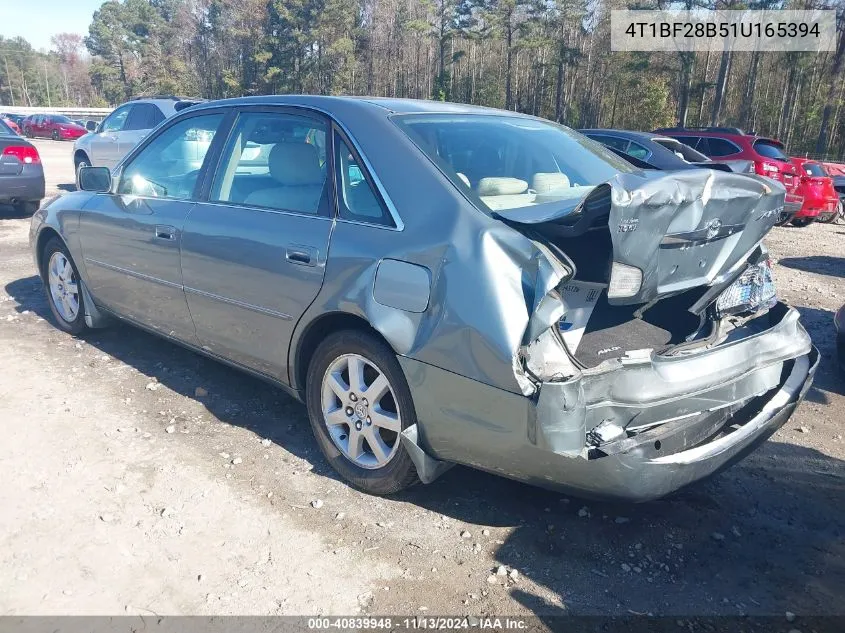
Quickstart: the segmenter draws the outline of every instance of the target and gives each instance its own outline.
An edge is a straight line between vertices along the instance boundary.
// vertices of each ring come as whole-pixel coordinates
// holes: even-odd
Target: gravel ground
[[[632,506],[584,502],[458,466],[435,482],[390,499],[370,497],[349,489],[327,468],[313,440],[303,406],[268,385],[122,324],[77,340],[54,329],[27,244],[28,221],[0,207],[0,342],[4,369],[0,384],[0,430],[7,439],[0,460],[4,481],[0,489],[0,614],[336,614],[549,615],[562,614],[786,614],[845,614],[845,382],[834,367],[832,316],[845,299],[845,228],[841,225],[775,229],[768,240],[781,296],[798,309],[824,357],[813,389],[794,417],[761,449],[720,476],[658,502]],[[71,144],[38,141],[52,193],[72,188]]]

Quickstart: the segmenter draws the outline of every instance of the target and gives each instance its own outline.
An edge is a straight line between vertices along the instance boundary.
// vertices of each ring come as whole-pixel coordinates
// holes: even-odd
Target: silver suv
[[[112,168],[152,130],[163,121],[188,107],[202,101],[194,98],[170,96],[156,96],[133,99],[114,110],[93,132],[78,139],[74,146],[74,162],[76,170],[84,166],[100,166]]]

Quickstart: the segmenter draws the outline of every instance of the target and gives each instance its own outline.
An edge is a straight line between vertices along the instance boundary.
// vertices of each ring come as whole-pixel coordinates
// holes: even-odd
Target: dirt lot
[[[824,358],[814,388],[793,419],[761,450],[720,476],[662,501],[638,506],[617,506],[571,499],[461,467],[452,470],[436,482],[391,499],[371,498],[347,488],[328,470],[313,441],[303,407],[274,388],[132,328],[120,325],[77,341],[53,328],[27,243],[28,218],[10,218],[11,209],[0,209],[0,343],[4,368],[0,380],[0,430],[4,437],[0,498],[0,614],[202,614],[501,614],[800,614],[845,614],[845,380],[836,373],[832,356],[832,316],[845,299],[845,226],[775,229],[769,240],[781,295],[798,308]],[[38,141],[52,193],[72,188],[71,144]],[[495,575],[500,564],[514,575]]]

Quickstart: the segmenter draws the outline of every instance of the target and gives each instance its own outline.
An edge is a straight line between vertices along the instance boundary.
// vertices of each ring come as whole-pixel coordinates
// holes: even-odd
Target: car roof
[[[214,101],[203,102],[193,106],[192,110],[225,106],[230,107],[254,105],[297,105],[315,108],[333,114],[338,113],[349,107],[361,107],[390,114],[432,113],[469,114],[495,114],[526,118],[535,118],[520,113],[478,106],[431,100],[389,98],[379,97],[357,96],[283,95],[240,97]]]

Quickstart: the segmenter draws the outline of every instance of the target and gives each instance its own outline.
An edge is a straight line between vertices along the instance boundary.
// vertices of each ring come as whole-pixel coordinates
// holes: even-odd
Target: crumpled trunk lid
[[[640,172],[620,174],[593,189],[580,200],[561,200],[558,206],[551,198],[547,204],[499,211],[496,216],[515,228],[544,237],[566,251],[565,238],[573,238],[605,225],[610,232],[613,263],[642,271],[640,286],[625,296],[607,296],[611,305],[633,305],[647,303],[691,289],[720,282],[719,277],[739,267],[776,222],[784,204],[785,190],[781,185],[756,176],[701,169],[672,172]]]

